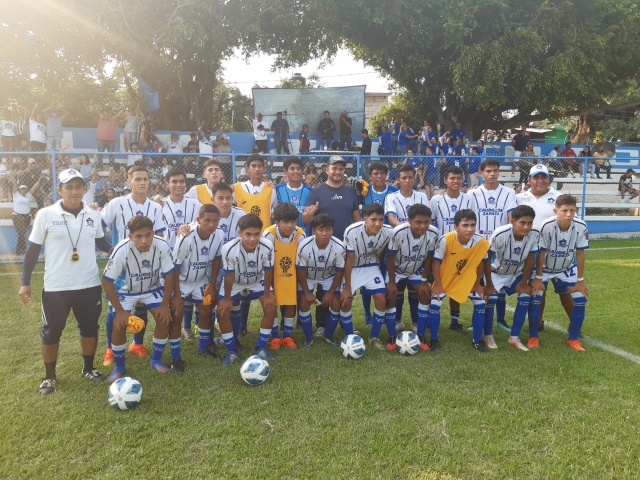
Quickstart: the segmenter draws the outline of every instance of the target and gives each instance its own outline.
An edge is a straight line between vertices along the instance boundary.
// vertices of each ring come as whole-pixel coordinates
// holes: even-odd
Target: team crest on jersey
[[[320,263],[324,263],[325,261],[325,256],[323,255],[321,255],[317,257],[317,262]]]
[[[176,211],[176,217],[179,218],[183,218],[184,214],[183,216],[183,211],[179,209],[177,210]]]
[[[219,225],[219,228],[223,230],[223,232],[228,233],[228,226],[226,224],[223,224]]]
[[[255,261],[251,260],[247,262],[247,266],[250,268],[256,268],[257,264]]]
[[[382,202],[380,198],[375,198],[374,201],[375,204],[382,204]]]
[[[451,207],[451,211],[454,212],[455,212],[459,209],[458,208],[456,205],[452,205]]]
[[[559,246],[564,248],[565,247],[567,246],[567,241],[563,239],[558,242]]]
[[[94,222],[92,218],[87,218],[86,221],[86,223],[88,227],[92,227],[94,226]]]
[[[261,210],[259,206],[253,206],[250,210],[250,212],[249,213],[253,215],[260,216],[261,214]]]
[[[516,255],[520,255],[522,251],[523,250],[519,247],[517,247],[513,249],[513,253]]]
[[[372,248],[374,246],[374,242],[373,241],[369,241],[368,246],[370,248]]]
[[[548,198],[547,201],[550,204],[555,204],[555,199],[553,198]]]
[[[142,216],[143,214],[143,212],[141,211],[136,211],[135,214],[137,216]]]
[[[120,302],[124,302],[126,298],[125,296],[121,295],[122,296],[118,296],[118,298]]]
[[[493,197],[489,197],[487,200],[489,204],[495,204],[495,198]]]
[[[464,268],[467,263],[468,260],[466,259],[462,259],[464,260],[461,260],[456,263],[456,267],[458,276],[462,275],[461,274],[462,269]]]
[[[291,198],[291,202],[294,203],[298,203],[299,199],[296,195],[293,195],[289,198]]]
[[[151,266],[151,262],[148,260],[144,260],[141,262],[141,266],[144,268],[150,268]]]
[[[70,169],[68,172],[69,175],[75,175],[78,173],[74,170]]]
[[[289,270],[293,264],[293,263],[290,257],[286,256],[280,260],[279,264],[283,272],[283,276],[289,277],[293,275],[287,272],[289,271]]]
[[[200,251],[202,255],[207,255],[209,252],[209,248],[205,246],[203,246]]]
[[[419,245],[415,245],[412,247],[412,251],[414,251],[414,252],[419,250],[420,246]]]

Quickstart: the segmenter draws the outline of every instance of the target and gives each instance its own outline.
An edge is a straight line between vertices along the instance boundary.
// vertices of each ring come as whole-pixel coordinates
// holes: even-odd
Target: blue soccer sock
[[[585,317],[586,313],[587,298],[580,292],[570,293],[574,301],[574,305],[571,316],[571,322],[569,328],[569,340],[578,340]]]
[[[298,317],[300,324],[305,336],[306,340],[309,341],[313,339],[313,327],[311,313],[310,311],[303,312],[299,310]]]
[[[419,303],[417,310],[417,325],[418,323],[417,334],[420,335],[425,335],[426,330],[429,320],[429,305],[424,305],[426,304]]]
[[[140,318],[144,321],[144,328],[140,332],[133,334],[133,343],[140,345],[144,345],[144,337],[146,330],[146,326],[148,322],[148,309],[144,306],[137,307],[137,304],[134,310],[134,315]]]
[[[488,296],[488,301],[486,304],[484,318],[484,335],[493,335],[493,325],[494,309],[499,299],[499,295],[494,293]]]
[[[341,312],[339,313],[340,317],[340,322],[345,333],[345,335],[348,335],[353,334],[353,330],[352,313],[351,311],[347,312]]]
[[[418,315],[419,297],[417,292],[410,290],[408,293],[408,300],[410,308],[411,320],[412,324],[418,323]]]
[[[271,329],[267,328],[260,328],[260,330],[255,349],[256,351],[261,349],[265,347],[269,339],[269,337],[271,333]]]
[[[428,321],[430,333],[431,340],[438,340],[438,332],[441,320],[441,309],[442,301],[437,298],[438,297],[433,297],[429,306]]]
[[[472,322],[473,332],[473,342],[476,343],[480,342],[482,339],[483,330],[485,319],[485,312],[486,304],[484,300],[475,299],[472,300],[473,306]]]
[[[180,340],[179,338],[177,339],[171,339],[169,340],[172,359],[172,360],[181,359],[181,347]]]
[[[114,357],[115,367],[116,370],[123,371],[125,370],[125,353],[126,343],[121,345],[112,345],[112,349]]]
[[[450,319],[451,317],[450,324],[454,325],[459,323],[459,318],[460,314],[459,310],[457,311],[452,310],[450,313]]]
[[[394,307],[386,309],[385,314],[385,323],[388,333],[390,337],[396,337],[396,319],[397,321],[396,313],[396,309],[397,308]]]
[[[364,312],[366,324],[370,324],[371,322],[371,301],[372,297],[371,295],[366,293],[361,293],[364,310]]]
[[[505,322],[506,312],[506,293],[500,292],[498,295],[498,297],[495,308],[496,310],[497,321],[501,322]]]
[[[529,307],[529,336],[533,338],[538,338],[539,334],[538,330],[539,324],[541,304],[543,296],[543,292],[539,292],[532,297]]]
[[[396,321],[398,322],[402,320],[403,308],[405,296],[404,295],[404,291],[400,292],[398,292],[396,296],[395,308],[396,316]],[[386,323],[386,318],[385,321]]]
[[[150,363],[153,367],[153,365],[163,364],[162,360],[162,356],[167,342],[168,342],[168,338],[163,339],[159,339],[154,337],[153,340],[153,348]]]
[[[194,306],[193,303],[189,302],[184,302],[183,317],[183,328],[186,330],[190,330],[192,325],[192,319],[194,310]]]
[[[235,338],[233,334],[234,333],[228,332],[230,333],[225,333],[221,334],[221,336],[223,340],[225,346],[229,352],[237,352],[237,348]]]
[[[294,318],[288,317],[284,317],[283,320],[283,338],[290,338],[292,334],[294,325]]]
[[[199,352],[205,351],[211,343],[211,329],[206,329],[198,328],[199,341],[198,348]]]
[[[510,334],[512,336],[518,337],[520,334],[530,305],[531,299],[530,295],[524,294],[519,294],[517,298],[517,303],[516,308],[514,313],[513,322]],[[536,330],[537,333],[537,327]]]
[[[271,331],[271,338],[274,339],[279,339],[279,320],[277,316],[274,318],[273,325]]]
[[[242,314],[241,305],[233,305],[231,311],[231,315],[230,313],[233,334],[236,339],[238,338],[238,334],[241,327],[242,320],[241,317]]]
[[[240,305],[241,309],[241,321],[239,327],[240,328],[246,329],[247,327],[250,307],[250,303],[251,301],[249,299],[243,298]]]
[[[380,311],[374,308],[373,321],[372,328],[370,338],[378,338],[382,327],[385,322],[385,312]]]
[[[113,322],[115,317],[115,311],[109,302],[106,318],[105,325],[107,348],[112,348],[111,342],[113,326]]]
[[[330,307],[329,312],[327,317],[325,331],[325,338],[333,338],[334,333],[336,329],[340,319],[340,312],[334,312]]]

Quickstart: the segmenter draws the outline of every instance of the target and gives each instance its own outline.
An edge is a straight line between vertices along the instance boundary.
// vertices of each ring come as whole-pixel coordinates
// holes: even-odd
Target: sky
[[[316,71],[321,62],[317,61],[291,70],[270,72],[275,57],[267,55],[250,57],[247,63],[239,54],[232,57],[224,62],[225,71],[223,76],[226,82],[237,87],[245,95],[251,97],[251,89],[256,83],[262,86],[269,87],[276,86],[282,79],[291,77],[294,72],[307,77]],[[356,61],[347,50],[340,50],[331,64],[322,69],[317,71],[321,82],[327,87],[366,85],[366,92],[390,92],[387,81],[373,70],[373,68],[365,66],[361,61]]]

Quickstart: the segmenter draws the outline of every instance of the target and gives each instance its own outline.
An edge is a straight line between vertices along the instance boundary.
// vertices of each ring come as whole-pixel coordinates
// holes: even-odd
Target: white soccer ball
[[[142,386],[137,380],[130,377],[123,377],[111,383],[108,393],[108,400],[111,406],[120,410],[131,410],[136,408],[140,404],[142,393]]]
[[[348,359],[359,359],[364,355],[366,348],[364,340],[358,335],[353,334],[349,334],[342,339],[340,346],[343,356]]]
[[[420,342],[418,336],[414,332],[410,331],[403,331],[396,337],[396,341],[397,351],[404,356],[408,356],[416,354],[420,351]]]
[[[270,367],[267,361],[258,355],[253,355],[246,360],[241,367],[240,372],[242,378],[248,385],[260,385],[266,381],[270,372]]]

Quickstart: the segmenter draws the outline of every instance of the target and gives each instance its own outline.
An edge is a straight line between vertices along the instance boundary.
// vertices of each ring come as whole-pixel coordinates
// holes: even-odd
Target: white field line
[[[2,272],[4,273],[0,273],[0,276],[9,276],[18,275],[22,275],[22,272]],[[35,271],[31,273],[34,274],[42,274],[45,272],[43,271]]]
[[[635,249],[640,249],[640,246],[628,246],[626,247],[612,247],[600,248],[594,247],[596,248],[590,248],[587,250],[588,252],[599,251],[620,250]]]

